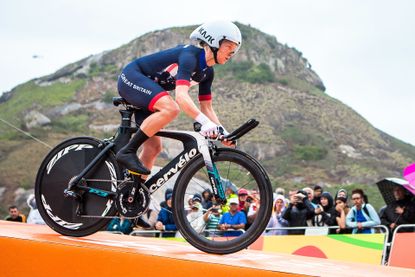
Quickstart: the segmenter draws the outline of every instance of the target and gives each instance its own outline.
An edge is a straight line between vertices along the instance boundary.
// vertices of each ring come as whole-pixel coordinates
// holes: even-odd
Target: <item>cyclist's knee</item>
[[[170,118],[174,118],[177,117],[180,112],[180,109],[177,103],[169,96],[167,97],[163,97],[158,100],[154,105],[154,108],[164,115]]]
[[[167,113],[169,117],[174,118],[175,118],[179,115],[180,111],[179,104],[178,106],[176,102],[172,100],[171,105],[170,104],[167,108],[166,106],[166,113]]]

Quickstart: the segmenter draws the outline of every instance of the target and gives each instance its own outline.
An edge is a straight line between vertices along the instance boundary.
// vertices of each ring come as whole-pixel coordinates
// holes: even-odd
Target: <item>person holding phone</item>
[[[288,221],[289,227],[307,227],[307,220],[312,218],[314,215],[314,208],[308,198],[308,193],[303,190],[299,190],[296,194],[291,195],[289,204],[287,208],[283,211],[282,218]],[[306,232],[303,230],[290,230],[288,234],[303,234]]]

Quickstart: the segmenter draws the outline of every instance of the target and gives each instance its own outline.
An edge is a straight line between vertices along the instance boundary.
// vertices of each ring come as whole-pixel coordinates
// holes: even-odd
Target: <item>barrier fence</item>
[[[250,248],[252,249],[286,253],[340,260],[353,261],[384,265],[388,264],[388,248],[392,249],[390,257],[394,257],[394,261],[391,265],[397,264],[396,259],[401,260],[402,250],[397,251],[394,242],[398,232],[406,227],[411,227],[415,229],[415,225],[401,225],[394,229],[392,243],[388,243],[389,229],[383,225],[374,226],[375,234],[329,234],[329,230],[339,228],[339,226],[311,227],[293,227],[267,228],[262,236]],[[156,237],[170,237],[177,232],[171,231],[145,230],[135,230],[129,234],[133,236]],[[267,236],[266,232],[275,230],[304,230],[304,236],[294,235],[277,235]],[[180,235],[174,240],[184,240]],[[415,232],[414,236],[412,240],[415,241]],[[354,228],[345,228],[349,230]]]
[[[376,232],[373,234],[330,234],[330,230],[339,228],[339,226],[309,227],[291,227],[267,228],[262,236],[249,248],[259,250],[287,253],[308,256],[350,261],[355,261],[374,264],[391,265],[401,266],[415,268],[415,263],[408,257],[412,257],[406,252],[415,249],[415,224],[411,225],[400,225],[394,230],[391,242],[389,244],[388,240],[390,233],[389,229],[383,225],[379,225],[372,227]],[[170,237],[177,232],[173,231],[143,230],[135,230],[128,234],[133,236],[156,237]],[[304,230],[304,235],[267,235],[267,232],[275,230]],[[412,232],[405,235],[399,232],[403,230],[408,232],[408,228],[412,228]],[[179,234],[173,239],[185,241]],[[408,240],[414,243],[413,247],[408,247]],[[403,257],[409,258],[407,261]],[[388,256],[389,249],[391,250]]]

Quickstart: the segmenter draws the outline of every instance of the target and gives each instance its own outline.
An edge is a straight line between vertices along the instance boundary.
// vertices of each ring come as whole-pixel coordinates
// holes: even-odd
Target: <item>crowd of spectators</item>
[[[304,234],[307,227],[323,227],[338,226],[337,228],[329,229],[328,233],[341,234],[349,233],[358,234],[366,234],[375,232],[374,227],[381,224],[386,226],[389,230],[390,235],[397,226],[403,224],[415,224],[415,204],[411,199],[411,195],[401,186],[396,186],[393,191],[396,202],[384,206],[378,213],[375,209],[369,202],[367,196],[362,189],[355,189],[351,191],[349,200],[349,194],[345,189],[341,189],[333,196],[328,192],[323,190],[321,186],[316,185],[313,189],[306,187],[300,190],[290,191],[286,199],[284,190],[280,188],[276,189],[273,214],[267,227],[268,231],[266,234],[271,235],[296,234]],[[283,227],[298,227],[287,229],[280,229]]]
[[[375,232],[374,227],[381,224],[387,226],[391,232],[400,224],[415,224],[415,204],[410,199],[409,195],[402,186],[396,186],[394,193],[396,201],[382,208],[378,213],[368,201],[368,197],[362,189],[355,189],[349,192],[342,188],[333,195],[320,186],[316,185],[312,188],[308,187],[298,190],[289,191],[287,196],[283,188],[275,189],[272,215],[265,231],[265,235],[305,234],[308,227],[324,227],[317,229],[325,230],[330,234],[366,234]],[[238,188],[228,180],[223,179],[227,204],[222,206],[216,204],[212,193],[209,189],[190,195],[186,200],[185,208],[189,222],[196,232],[203,233],[207,236],[237,236],[250,227],[256,216],[256,212],[260,207],[260,197],[257,191]],[[160,205],[160,210],[151,209],[143,216],[133,223],[135,230],[154,230],[163,231],[163,236],[177,236],[177,230],[171,208],[172,189],[167,189],[165,193],[165,200]],[[326,227],[338,226],[331,228]]]
[[[344,189],[340,189],[334,195],[317,185],[312,188],[308,187],[298,190],[290,190],[286,196],[284,188],[275,189],[272,215],[267,226],[266,235],[305,234],[305,230],[309,227],[324,227],[337,226],[337,228],[326,228],[330,234],[369,234],[375,232],[374,226],[383,225],[389,229],[389,241],[396,227],[403,224],[415,224],[415,203],[412,196],[401,186],[396,185],[393,189],[394,201],[381,208],[379,212],[369,203],[368,198],[362,189],[354,189],[350,193]],[[210,236],[237,236],[249,228],[256,217],[257,211],[260,207],[260,199],[258,191],[242,188],[238,189],[235,185],[226,179],[222,179],[227,199],[226,205],[222,206],[215,203],[213,195],[209,188],[201,192],[190,195],[185,206],[188,221],[195,231]],[[177,230],[172,211],[172,189],[166,189],[163,202],[159,203],[160,209],[155,205],[151,205],[144,215],[134,220],[119,217],[112,219],[106,230],[128,234],[132,231],[161,231],[164,237],[173,237],[177,235]],[[35,224],[44,224],[36,205],[35,199],[32,194],[27,201],[30,211],[27,218],[16,206],[10,206],[8,210],[9,214],[4,220],[19,222],[25,222]]]

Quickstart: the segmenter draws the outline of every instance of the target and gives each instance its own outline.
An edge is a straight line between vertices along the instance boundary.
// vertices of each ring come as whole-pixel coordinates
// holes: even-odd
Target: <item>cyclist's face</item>
[[[219,64],[224,64],[232,57],[235,52],[237,48],[237,44],[235,42],[227,41],[229,40],[224,40],[221,44],[217,53],[217,59]]]

